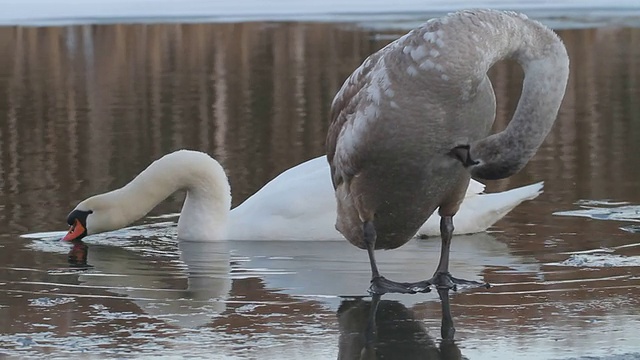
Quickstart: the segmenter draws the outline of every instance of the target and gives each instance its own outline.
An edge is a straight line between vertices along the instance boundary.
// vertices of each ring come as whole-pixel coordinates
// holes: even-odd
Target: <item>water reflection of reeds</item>
[[[5,231],[43,230],[59,224],[71,205],[88,195],[121,185],[154,159],[171,150],[184,147],[206,151],[220,160],[228,171],[237,204],[278,173],[300,161],[322,154],[330,101],[344,79],[369,54],[384,45],[387,40],[375,40],[372,32],[336,24],[297,24],[246,23],[240,24],[124,25],[33,28],[10,27],[0,29],[0,151],[0,201],[5,205],[0,217]],[[572,59],[572,74],[559,120],[537,158],[516,178],[498,183],[493,188],[503,189],[525,181],[547,179],[546,190],[555,202],[570,201],[580,197],[606,197],[632,189],[639,170],[633,165],[640,147],[640,72],[640,29],[560,31]],[[522,73],[517,64],[507,62],[498,64],[491,72],[499,103],[496,128],[504,127],[518,100]],[[160,208],[164,211],[178,209],[177,199]],[[640,198],[636,191],[629,197]]]

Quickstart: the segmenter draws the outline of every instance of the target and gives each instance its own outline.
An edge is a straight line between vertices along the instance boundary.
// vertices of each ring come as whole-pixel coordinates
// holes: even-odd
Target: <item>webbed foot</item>
[[[490,288],[490,284],[471,280],[467,280],[454,277],[448,272],[437,272],[431,279],[420,282],[415,284],[416,287],[428,287],[432,285],[439,289],[450,289],[454,291],[457,291],[458,286],[469,287],[474,288],[479,287],[486,288]]]
[[[378,276],[373,278],[372,277],[370,288],[369,286],[368,292],[371,294],[375,294],[382,295],[386,293],[396,293],[413,294],[421,292],[422,293],[430,292],[431,290],[429,286],[423,287],[423,282],[415,283],[411,283],[397,282],[389,280],[382,276]]]

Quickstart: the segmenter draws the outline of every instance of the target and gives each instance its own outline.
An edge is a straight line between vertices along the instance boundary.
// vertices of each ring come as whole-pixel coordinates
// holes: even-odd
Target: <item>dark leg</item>
[[[391,292],[396,293],[409,293],[413,294],[419,291],[427,292],[431,290],[427,286],[426,289],[415,289],[414,284],[408,283],[401,283],[389,280],[380,275],[374,255],[376,238],[376,232],[373,223],[370,221],[366,221],[363,226],[364,238],[370,262],[372,275],[371,284],[368,290],[370,294],[380,294],[380,295]]]
[[[370,221],[368,221],[363,224],[364,240],[366,245],[370,263],[372,275],[372,279],[380,277],[380,275],[375,258],[375,253],[374,255],[375,248],[375,244],[377,235],[373,223]]]
[[[452,218],[451,216],[443,216],[440,221],[441,243],[441,251],[440,260],[435,274],[442,273],[448,273],[449,264],[450,246],[454,228]]]
[[[490,287],[489,283],[484,283],[456,278],[449,273],[449,258],[451,241],[454,229],[452,216],[442,216],[440,224],[441,236],[442,241],[440,261],[433,277],[422,283],[435,285],[438,289],[443,288],[457,290],[457,285],[469,285],[475,287]]]

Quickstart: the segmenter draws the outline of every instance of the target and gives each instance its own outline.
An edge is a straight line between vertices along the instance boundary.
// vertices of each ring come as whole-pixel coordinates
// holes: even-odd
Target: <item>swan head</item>
[[[113,230],[119,229],[129,224],[123,217],[123,210],[111,205],[108,194],[97,195],[83,201],[77,205],[75,209],[70,212],[67,218],[67,222],[70,227],[68,233],[61,239],[64,241],[75,241],[80,240],[86,236]]]
[[[450,150],[448,154],[456,159],[461,162],[464,167],[467,168],[474,165],[477,165],[479,162],[472,159],[470,153],[470,145],[466,144],[456,146]]]
[[[75,209],[69,214],[67,218],[67,222],[70,226],[68,233],[63,237],[62,241],[77,241],[83,238],[88,235],[87,226],[87,218],[94,212],[91,210],[81,210]]]
[[[67,221],[70,226],[68,234],[62,238],[66,241],[79,240],[88,235],[121,229],[144,217],[159,203],[175,192],[183,190],[187,193],[178,224],[178,237],[199,240],[212,238],[219,239],[225,236],[231,200],[230,186],[226,175],[221,165],[207,154],[195,151],[179,150],[164,156],[151,164],[126,185],[118,189],[91,197],[79,203],[69,215]]]
[[[450,150],[448,154],[460,162],[471,173],[472,177],[487,180],[496,180],[508,177],[518,172],[526,164],[528,159],[531,155],[524,149],[520,150],[517,145],[504,146],[505,149],[512,149],[509,151],[497,151],[498,147],[494,146],[490,147],[482,143],[478,143],[473,147],[467,144],[456,146]],[[495,139],[494,135],[486,139]]]

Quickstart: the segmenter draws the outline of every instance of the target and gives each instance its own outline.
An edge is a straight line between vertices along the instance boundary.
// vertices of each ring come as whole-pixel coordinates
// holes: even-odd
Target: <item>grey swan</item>
[[[471,177],[482,179],[502,179],[514,174],[524,167],[536,152],[553,125],[563,98],[569,74],[569,60],[565,46],[552,30],[522,14],[492,10],[458,11],[438,19],[432,19],[369,56],[346,80],[332,102],[331,120],[325,145],[337,202],[336,227],[350,243],[368,252],[372,276],[369,292],[380,294],[388,292],[410,293],[429,290],[430,286],[453,289],[466,281],[452,277],[449,271],[449,251],[453,230],[453,217],[458,211]],[[393,249],[405,244],[437,208],[440,216],[441,250],[440,261],[432,278],[416,283],[400,283],[381,277],[373,252],[378,249]],[[487,72],[497,61],[513,58],[523,68],[525,76],[521,96],[512,119],[503,131],[489,135],[496,113],[495,95]]]

